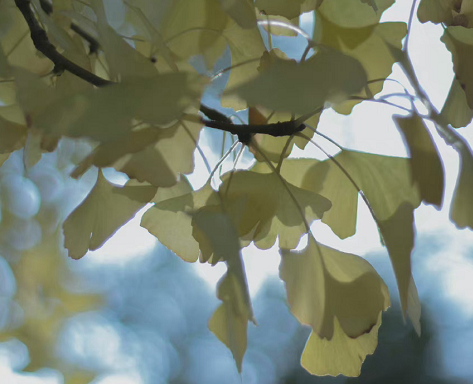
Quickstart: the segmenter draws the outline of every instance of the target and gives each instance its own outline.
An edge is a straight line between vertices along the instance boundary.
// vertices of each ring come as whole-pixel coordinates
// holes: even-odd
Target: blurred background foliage
[[[468,318],[442,292],[442,286],[436,282],[428,268],[415,268],[423,302],[423,333],[419,339],[410,325],[404,325],[397,301],[384,316],[379,338],[379,347],[374,355],[367,358],[360,377],[355,379],[310,376],[300,365],[299,359],[310,330],[300,325],[288,310],[282,282],[276,278],[268,278],[254,298],[255,316],[259,325],[249,327],[249,347],[244,359],[242,378],[238,375],[230,351],[211,334],[207,327],[207,321],[218,304],[214,291],[195,273],[194,266],[186,263],[158,244],[144,255],[108,264],[94,263],[93,254],[78,262],[67,258],[62,249],[62,237],[59,224],[73,207],[84,197],[94,180],[96,171],[91,171],[78,181],[67,176],[77,159],[89,149],[86,143],[62,141],[57,152],[45,154],[40,162],[28,171],[24,170],[21,151],[15,152],[0,170],[0,194],[2,206],[0,276],[0,354],[3,365],[0,372],[1,383],[41,383],[92,384],[229,383],[287,384],[294,383],[469,383],[467,375],[457,378],[455,369],[446,362],[445,355],[455,354],[461,359],[466,360],[468,351],[458,349],[461,343],[452,344],[444,341],[460,336],[468,340]],[[413,259],[424,265],[443,246],[438,238],[421,236]],[[394,280],[386,256],[372,253],[367,256],[394,292]]]

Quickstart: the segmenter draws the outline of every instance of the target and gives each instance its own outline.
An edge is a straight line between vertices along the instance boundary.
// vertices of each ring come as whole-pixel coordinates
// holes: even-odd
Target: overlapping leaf
[[[224,302],[217,309],[209,321],[209,329],[231,350],[239,372],[241,372],[243,358],[247,344],[247,329],[248,321],[253,321],[253,313],[250,301],[244,268],[240,253],[240,244],[237,231],[232,220],[224,213],[219,210],[206,207],[194,213],[193,218],[194,237],[198,240],[201,249],[209,247],[212,251],[216,259],[222,259],[227,263],[228,271],[218,284],[218,298]]]
[[[396,123],[402,134],[408,148],[410,156],[410,165],[412,181],[418,185],[421,197],[425,203],[432,204],[440,208],[443,200],[444,184],[444,173],[443,168],[438,151],[427,128],[424,124],[423,120],[415,114],[409,117],[395,117]]]
[[[229,14],[236,23],[243,28],[252,28],[256,27],[256,18],[254,4],[253,0],[219,0],[220,4],[227,14]]]
[[[420,22],[424,23],[429,21],[437,24],[440,23],[445,23],[448,25],[450,25],[453,19],[453,11],[455,6],[456,0],[422,0],[419,5],[417,12],[417,15]]]
[[[403,202],[410,202],[413,207],[417,207],[421,201],[418,189],[412,182],[410,176],[410,160],[405,158],[385,156],[345,150],[333,157],[336,163],[330,159],[323,161],[298,159],[285,161],[282,166],[281,173],[288,181],[301,188],[316,192],[329,199],[332,203],[332,208],[326,213],[322,219],[339,237],[344,238],[351,236],[355,233],[358,198],[358,192],[348,177],[340,168],[337,163],[345,170],[365,195],[378,219],[384,220],[392,216]]]
[[[95,250],[101,247],[109,237],[110,237],[122,226],[132,218],[143,207],[151,200],[156,193],[156,188],[152,186],[126,186],[122,188],[113,185],[106,180],[101,171],[99,171],[97,181],[94,187],[86,198],[68,217],[63,225],[65,240],[65,246],[69,252],[69,256],[75,259],[78,259],[85,255],[88,250]]]
[[[459,128],[467,126],[473,118],[473,110],[468,106],[465,93],[457,79],[453,79],[449,93],[441,112],[442,119],[455,128]]]
[[[470,65],[473,58],[473,29],[470,29],[459,26],[451,26],[446,29],[441,39],[445,44],[447,48],[452,54],[452,59],[456,76],[456,77],[465,93],[468,106],[473,109],[473,72]]]
[[[271,247],[279,236],[279,245],[284,248],[292,249],[296,247],[301,237],[306,231],[305,220],[309,223],[314,220],[320,219],[331,206],[330,201],[316,193],[302,189],[283,181],[274,173],[265,174],[248,171],[239,171],[230,176],[225,177],[220,188],[224,201],[227,206],[238,204],[241,199],[246,199],[246,206],[238,211],[239,217],[234,220],[238,225],[238,232],[243,239],[254,241],[256,246],[263,250]],[[298,202],[299,208],[292,199],[293,198]],[[300,215],[304,213],[304,218]]]
[[[377,322],[370,331],[356,338],[349,338],[343,331],[336,317],[334,321],[334,334],[332,340],[327,340],[318,336],[316,332],[312,332],[307,342],[301,358],[301,365],[309,372],[314,375],[318,375],[322,376],[326,375],[335,376],[342,375],[350,377],[356,377],[360,375],[361,371],[361,367],[367,355],[373,354],[377,346],[378,340],[378,331],[381,324],[381,313]]]
[[[324,106],[326,102],[338,103],[344,100],[351,95],[359,92],[366,84],[367,79],[365,71],[358,61],[338,51],[325,47],[309,59],[301,63],[290,60],[285,60],[273,57],[269,66],[251,81],[238,87],[232,91],[244,99],[251,105],[260,105],[271,110],[301,114],[311,113]]]
[[[471,197],[473,196],[473,156],[470,147],[462,147],[460,150],[460,171],[451,206],[450,215],[451,220],[460,228],[468,227],[473,229],[473,201]]]
[[[335,330],[335,319],[337,319],[344,334],[351,338],[356,338],[365,333],[369,333],[378,321],[379,313],[389,307],[389,297],[387,288],[382,279],[367,261],[357,256],[344,253],[317,243],[314,238],[310,235],[308,245],[302,252],[292,251],[281,249],[282,260],[280,270],[280,278],[285,281],[289,304],[292,312],[302,323],[310,325],[314,331],[321,338],[332,340]]]
[[[277,15],[286,17],[288,19],[292,19],[299,16],[301,13],[301,4],[306,0],[295,0],[291,1],[279,0],[256,0],[255,5],[260,11],[264,11],[268,15]]]

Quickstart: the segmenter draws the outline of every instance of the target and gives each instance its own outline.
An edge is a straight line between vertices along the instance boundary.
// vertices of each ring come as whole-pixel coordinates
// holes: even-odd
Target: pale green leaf
[[[268,15],[276,15],[283,16],[288,19],[292,19],[298,17],[301,13],[301,5],[305,0],[294,0],[290,1],[284,0],[256,0],[255,5],[260,11],[264,11]]]
[[[414,208],[410,203],[404,202],[389,219],[377,222],[387,248],[396,278],[404,317],[408,315],[417,333],[420,335],[420,302],[418,296],[416,287],[412,276],[411,265],[411,255],[414,245]]]
[[[182,259],[189,262],[195,262],[199,257],[199,245],[193,237],[192,218],[189,214],[211,203],[207,201],[215,193],[208,184],[198,191],[184,194],[174,190],[178,195],[170,199],[159,201],[144,214],[141,221],[141,226],[148,230],[152,234],[164,245]],[[175,188],[183,188],[176,185]],[[170,191],[171,195],[174,191]],[[217,205],[219,200],[216,200]]]
[[[368,333],[363,334],[356,338],[349,338],[343,331],[336,317],[334,321],[334,335],[332,339],[328,340],[321,338],[314,332],[312,332],[307,342],[301,358],[301,364],[310,374],[321,376],[327,375],[334,376],[342,375],[350,377],[356,377],[360,375],[361,371],[361,367],[367,355],[373,354],[378,343],[378,331],[381,324],[381,313],[377,322]]]
[[[451,220],[460,228],[468,227],[473,229],[473,202],[472,198],[473,194],[473,156],[470,148],[467,147],[460,150],[460,170],[451,205],[450,216]]]
[[[108,182],[103,175],[101,171],[99,171],[97,182],[94,187],[83,202],[69,215],[63,225],[65,241],[65,246],[69,252],[69,256],[75,259],[78,259],[84,256],[88,250],[95,250],[101,247],[120,227],[133,218],[137,211],[146,205],[152,199],[156,192],[156,188],[151,186],[132,186],[118,187]]]
[[[12,122],[0,117],[0,154],[10,153],[23,147],[25,143],[27,133],[27,129],[25,126]]]
[[[411,180],[409,159],[344,150],[334,157],[337,162],[350,176],[365,195],[378,219],[384,220],[392,216],[403,202],[408,201],[416,208],[421,202],[418,190]],[[304,189],[318,193],[332,201],[332,208],[324,214],[322,221],[328,225],[339,237],[346,238],[355,234],[358,198],[358,192],[349,179],[333,160],[328,159],[323,161],[300,159],[294,160],[290,159],[284,161],[280,173],[290,182]]]
[[[241,199],[247,200],[244,208],[234,210],[234,215],[240,215],[233,220],[238,226],[239,235],[242,239],[254,241],[256,246],[261,249],[267,249],[272,247],[278,236],[280,247],[291,249],[296,247],[302,235],[307,232],[304,219],[309,223],[314,220],[320,219],[331,206],[330,201],[316,193],[304,190],[286,182],[286,188],[277,174],[271,173],[266,174],[247,171],[236,171],[233,176],[227,175],[223,178],[223,182],[219,189],[226,206],[233,206],[241,204]],[[298,207],[292,199],[291,195],[296,199],[305,217],[302,217]]]
[[[424,23],[429,21],[436,24],[443,23],[450,25],[453,19],[453,13],[455,2],[455,0],[422,0],[419,5],[417,12],[417,15],[420,22]]]
[[[451,87],[448,95],[444,105],[441,112],[441,116],[447,123],[451,125],[455,128],[459,128],[467,126],[471,121],[473,117],[473,110],[468,106],[465,93],[457,79],[453,79]]]
[[[411,115],[413,116],[405,117],[396,116],[394,119],[399,129],[402,134],[410,156],[410,165],[412,181],[418,185],[421,197],[424,202],[428,204],[432,204],[440,208],[443,200],[444,184],[444,173],[443,168],[438,151],[427,128],[424,124],[423,119],[416,114]]]
[[[360,1],[354,0],[324,0],[318,9],[324,16],[326,18],[333,23],[345,28],[360,28],[376,24],[379,22],[383,12],[393,4],[394,4],[394,0],[376,0],[377,11],[374,10],[373,7]]]
[[[257,77],[231,91],[237,94],[252,106],[260,105],[271,110],[301,114],[311,113],[324,106],[325,102],[337,103],[360,91],[366,84],[366,74],[360,63],[355,59],[330,48],[325,48],[306,61],[300,63],[290,60],[285,60],[273,57],[268,67],[263,70]]]
[[[388,291],[386,285],[371,265],[361,257],[341,252],[317,243],[314,237],[310,236],[308,245],[302,252],[281,249],[282,259],[280,269],[280,277],[285,282],[289,305],[292,313],[301,323],[309,325],[320,338],[331,340],[334,335],[335,318],[339,321],[342,330],[348,337],[355,338],[370,331],[377,322],[381,311],[386,310],[390,304]]]
[[[468,106],[473,109],[473,72],[471,69],[471,63],[473,59],[473,30],[458,26],[453,26],[446,29],[441,39],[445,44],[447,48],[452,54],[455,75],[465,93]]]
[[[256,15],[253,0],[219,0],[220,4],[227,14],[229,14],[236,23],[243,28],[249,29],[256,27]]]

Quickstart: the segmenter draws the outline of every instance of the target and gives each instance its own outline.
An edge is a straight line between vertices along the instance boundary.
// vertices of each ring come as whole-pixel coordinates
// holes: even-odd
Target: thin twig
[[[415,9],[417,1],[418,0],[413,0],[412,6],[411,7],[408,21],[407,32],[405,43],[403,50],[405,52],[407,52],[409,40],[411,32],[412,24],[414,16]]]

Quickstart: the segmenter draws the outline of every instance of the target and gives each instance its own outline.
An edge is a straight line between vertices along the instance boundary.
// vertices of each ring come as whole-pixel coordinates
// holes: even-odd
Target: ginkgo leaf
[[[473,203],[472,199],[473,193],[473,156],[469,147],[462,147],[460,150],[460,170],[451,205],[450,216],[451,220],[460,228],[468,227],[473,229]]]
[[[219,190],[226,207],[241,203],[241,199],[247,200],[245,207],[234,211],[234,215],[239,214],[238,218],[234,217],[234,221],[238,226],[239,235],[242,239],[254,241],[256,246],[261,249],[267,249],[273,246],[278,236],[280,246],[291,250],[296,247],[301,237],[307,230],[304,220],[309,223],[313,220],[320,219],[331,206],[330,201],[316,193],[304,190],[282,180],[274,173],[265,174],[248,171],[238,171],[224,178]],[[292,199],[297,200],[299,207]]]
[[[451,87],[448,95],[444,105],[442,109],[441,114],[442,119],[455,128],[459,128],[467,126],[473,118],[473,110],[468,106],[465,93],[457,79],[453,79]]]
[[[387,287],[375,270],[367,261],[360,257],[342,252],[319,244],[310,234],[307,247],[300,252],[281,249],[282,259],[280,269],[280,277],[285,282],[289,305],[292,313],[301,323],[310,325],[320,338],[331,340],[334,335],[335,319],[337,319],[344,334],[351,338],[355,338],[371,331],[372,327],[377,323],[380,312],[387,309],[390,303]]]
[[[424,124],[423,119],[416,114],[411,115],[413,116],[405,117],[396,116],[394,119],[402,134],[410,155],[410,165],[412,181],[418,185],[421,197],[424,202],[435,205],[440,208],[443,200],[444,184],[444,173],[443,168],[438,151],[427,128]]]
[[[214,192],[208,183],[203,188],[198,191],[184,194],[165,200],[159,201],[144,214],[141,221],[141,226],[148,230],[154,236],[164,245],[182,259],[189,262],[195,262],[199,257],[199,245],[193,237],[192,217],[190,213],[199,209],[207,204]],[[177,185],[170,189],[176,191],[176,188],[183,188]],[[170,191],[171,195],[174,192]],[[216,200],[217,205],[219,200]]]
[[[360,28],[376,24],[379,22],[383,12],[393,4],[394,4],[394,0],[376,0],[377,11],[373,9],[373,7],[360,1],[344,0],[324,0],[318,10],[320,12],[331,22],[343,28]]]
[[[393,64],[397,61],[387,44],[389,44],[398,48],[402,48],[402,40],[405,36],[407,32],[407,27],[405,23],[384,23],[376,24],[360,28],[344,28],[330,21],[325,16],[321,11],[316,11],[316,22],[314,25],[314,40],[322,44],[330,46],[358,60],[362,65],[366,72],[368,80],[383,79],[387,78],[391,74]],[[367,97],[371,97],[381,91],[383,87],[383,81],[378,81],[368,85],[371,96],[364,91],[358,96]],[[335,106],[337,112],[346,114],[350,113],[353,106],[361,101],[348,101],[340,105]]]
[[[88,250],[95,250],[101,247],[120,227],[133,218],[137,211],[146,205],[152,199],[156,192],[156,188],[152,186],[127,186],[120,188],[108,182],[103,175],[101,171],[99,171],[97,182],[86,198],[68,217],[63,225],[65,241],[65,246],[69,252],[69,256],[75,259],[78,259],[85,255]]]
[[[349,338],[343,331],[337,318],[334,321],[334,334],[332,340],[327,340],[318,336],[316,332],[312,332],[305,346],[301,359],[301,364],[310,374],[321,376],[327,375],[334,376],[343,375],[349,377],[358,377],[361,372],[361,367],[367,355],[373,354],[378,344],[378,331],[381,324],[381,313],[377,322],[368,333],[365,333],[356,338]]]
[[[256,27],[256,15],[253,0],[219,0],[220,4],[227,14],[229,14],[236,23],[243,28],[247,29]]]
[[[218,298],[224,302],[215,312],[209,321],[209,328],[231,351],[236,362],[238,370],[240,373],[247,342],[247,327],[248,321],[253,321],[253,313],[250,300],[243,263],[240,253],[240,244],[236,227],[230,217],[217,208],[206,207],[199,210],[192,215],[193,233],[199,243],[201,250],[208,248],[207,253],[213,253],[216,259],[222,259],[227,263],[228,271],[219,283],[217,291]]]
[[[447,48],[452,54],[455,75],[465,93],[468,106],[473,109],[473,75],[470,64],[473,58],[473,29],[470,29],[459,26],[452,26],[447,28],[446,27],[444,34],[441,39],[445,44]]]
[[[395,214],[386,220],[377,222],[387,248],[396,278],[404,317],[408,315],[417,333],[420,335],[420,302],[418,296],[416,287],[412,276],[411,265],[411,254],[414,247],[414,208],[411,204],[406,202],[399,206]]]
[[[231,53],[231,63],[232,67],[226,87],[226,89],[232,89],[240,85],[257,76],[259,73],[258,69],[260,64],[260,60],[263,54],[266,50],[259,28],[244,29],[234,23],[226,28],[223,33]],[[223,93],[221,102],[222,106],[232,108],[235,110],[247,109],[247,103],[235,95],[228,93]]]
[[[311,113],[324,106],[325,102],[341,102],[351,95],[359,92],[366,84],[366,74],[360,63],[355,59],[329,48],[325,48],[301,64],[291,60],[285,60],[273,57],[269,66],[255,78],[231,91],[239,95],[251,105],[260,105],[271,110],[301,114]]]
[[[358,199],[358,193],[348,177],[339,167],[337,163],[344,169],[363,192],[370,204],[378,219],[384,220],[393,215],[401,204],[406,201],[417,207],[421,201],[418,189],[412,182],[410,176],[410,161],[406,158],[393,157],[345,150],[334,156],[335,161],[328,159],[323,161],[300,159],[289,159],[284,162],[281,169],[281,174],[290,182],[304,189],[318,193],[332,201],[332,208],[324,214],[322,221],[328,225],[341,238],[352,236],[356,230],[356,223]]]
[[[301,13],[301,5],[305,0],[295,0],[291,1],[281,0],[256,0],[255,5],[258,9],[268,15],[277,15],[286,17],[288,19],[292,19],[299,16]]]
[[[0,78],[2,78],[6,79],[10,77],[11,77],[11,69],[6,56],[1,45],[0,46]]]
[[[204,85],[197,75],[181,73],[170,73],[144,79],[136,79],[81,93],[62,99],[50,104],[44,108],[34,121],[37,127],[51,134],[58,134],[76,137],[90,137],[103,142],[115,140],[130,131],[132,118],[140,119],[151,124],[165,125],[180,117],[186,108],[197,101]]]
[[[417,11],[417,15],[420,22],[424,23],[429,21],[436,24],[443,23],[450,25],[453,19],[453,12],[455,4],[455,0],[421,0]]]
[[[23,147],[25,143],[27,133],[27,129],[25,126],[12,122],[0,117],[0,154],[9,153],[14,151]]]

